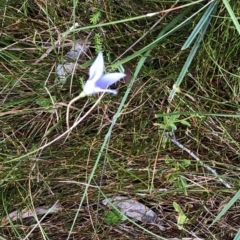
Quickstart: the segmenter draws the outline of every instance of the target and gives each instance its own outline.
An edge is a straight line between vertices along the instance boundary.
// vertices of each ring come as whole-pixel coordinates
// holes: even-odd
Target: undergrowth
[[[0,164],[1,202],[0,207],[1,239],[185,239],[239,239],[239,199],[240,108],[239,27],[234,18],[240,17],[240,3],[236,1],[167,1],[151,0],[131,1],[127,0],[77,1],[21,1],[0,1],[0,67],[1,99],[0,124],[2,135],[0,142]],[[123,67],[127,77],[113,87],[118,88],[118,95],[96,95],[76,101],[70,110],[70,132],[67,128],[66,115],[68,103],[82,91],[83,79],[88,79],[88,71],[93,59],[99,51],[103,51],[106,68],[114,71]],[[143,223],[124,216],[111,205],[103,206],[102,199],[124,196],[142,203],[156,213],[163,223],[166,231],[160,231],[158,226]],[[76,42],[87,46],[85,52],[78,60],[79,65],[61,86],[57,82],[57,66],[64,61],[66,54]],[[216,176],[206,165],[217,172]],[[186,48],[186,39],[189,44]]]

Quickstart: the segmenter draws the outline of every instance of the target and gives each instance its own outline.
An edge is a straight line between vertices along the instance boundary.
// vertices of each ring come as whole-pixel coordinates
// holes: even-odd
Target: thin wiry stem
[[[78,96],[72,99],[69,103],[67,107],[66,118],[67,129],[68,131],[70,127],[69,126],[69,113],[71,105],[82,97],[83,96],[79,95]]]
[[[183,146],[180,142],[178,142],[174,134],[175,133],[170,133],[172,134],[166,134],[167,138],[168,138],[176,145],[180,148],[182,149],[191,155],[195,160],[199,162],[201,166],[202,166],[214,175],[226,188],[232,188],[231,185],[221,178],[216,171],[216,170],[213,169],[208,165],[204,163],[191,151],[187,148]]]

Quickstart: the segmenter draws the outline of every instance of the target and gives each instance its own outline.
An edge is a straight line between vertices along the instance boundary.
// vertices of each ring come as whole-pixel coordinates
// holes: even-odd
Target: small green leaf
[[[104,222],[110,225],[117,225],[126,220],[126,218],[121,213],[116,210],[112,210],[110,211],[106,211],[105,214],[104,218]]]
[[[98,23],[101,16],[101,13],[102,12],[98,11],[94,13],[90,16],[90,19],[89,19],[92,24],[97,24]]]
[[[51,99],[41,97],[36,100],[36,104],[42,107],[46,108],[47,112],[52,112],[52,104]],[[54,102],[56,98],[53,96],[52,98]]]
[[[182,159],[184,160],[180,160],[179,163],[182,167],[189,167],[191,165],[191,161],[186,159]]]
[[[172,161],[169,157],[168,155],[165,160],[166,165],[167,164],[171,164],[172,162]]]
[[[49,107],[51,104],[50,100],[45,98],[40,98],[36,100],[36,104],[42,107]]]
[[[181,187],[183,191],[186,196],[188,195],[187,192],[187,183],[186,179],[182,176],[179,176],[179,181],[181,186],[179,187]]]
[[[175,114],[177,115],[173,115],[169,118],[173,121],[176,121],[180,116],[180,114]]]
[[[175,202],[173,202],[173,206],[176,212],[178,212],[178,219],[177,221],[178,227],[181,231],[183,228],[183,224],[186,224],[189,220],[185,214],[183,212],[180,206]]]
[[[178,177],[178,175],[173,173],[169,175],[167,179],[168,182],[171,183],[177,179]]]
[[[190,127],[191,125],[188,121],[184,120],[180,120],[180,123],[186,126]]]
[[[177,126],[173,123],[171,123],[170,126],[173,131],[177,130]]]

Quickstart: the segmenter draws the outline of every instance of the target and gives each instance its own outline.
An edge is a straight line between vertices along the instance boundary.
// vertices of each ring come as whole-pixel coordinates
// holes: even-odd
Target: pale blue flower
[[[95,94],[102,92],[117,94],[117,91],[112,89],[106,89],[110,86],[126,76],[126,74],[117,72],[113,73],[108,73],[104,74],[104,61],[102,52],[100,52],[94,62],[90,68],[89,73],[89,78],[85,84],[81,93],[80,96],[81,97],[87,96]]]

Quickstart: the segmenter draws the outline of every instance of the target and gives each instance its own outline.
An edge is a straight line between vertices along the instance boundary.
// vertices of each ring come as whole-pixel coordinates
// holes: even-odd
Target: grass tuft
[[[236,239],[239,235],[239,188],[240,118],[239,23],[240,3],[236,1],[170,1],[149,0],[134,1],[124,0],[80,1],[25,1],[0,1],[0,99],[0,127],[2,135],[0,142],[0,199],[1,239],[182,239],[186,238],[205,239]],[[100,49],[104,54],[106,68],[113,70],[123,67],[127,77],[115,86],[118,90],[118,95],[93,96],[80,99],[71,106],[69,121],[71,129],[67,129],[66,116],[68,103],[81,92],[82,79],[87,79],[88,69]],[[142,203],[155,212],[162,221],[166,230],[162,232],[156,225],[146,224],[123,216],[114,206],[103,206],[102,199],[124,196]],[[78,61],[79,65],[62,86],[56,84],[57,66],[66,60],[66,55],[76,41],[91,45]],[[214,169],[218,175],[213,174],[205,165]],[[220,178],[232,187],[225,187]],[[194,153],[204,165],[194,159]],[[116,220],[108,219],[113,216]]]

